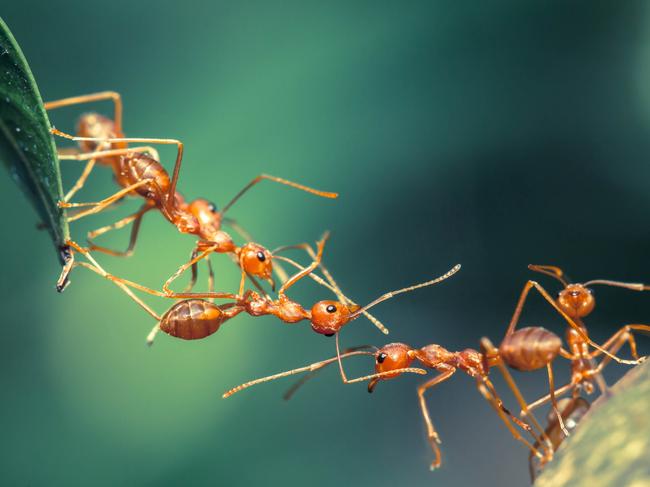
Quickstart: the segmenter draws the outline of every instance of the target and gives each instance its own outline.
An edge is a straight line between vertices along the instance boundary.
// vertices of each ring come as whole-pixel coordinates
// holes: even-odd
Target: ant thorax
[[[595,299],[592,290],[586,287],[582,284],[569,284],[562,290],[558,294],[557,302],[559,307],[572,318],[583,318],[592,312],[595,306]]]
[[[275,316],[285,323],[296,323],[304,320],[309,319],[309,315],[301,305],[291,300],[285,296],[281,296],[277,301],[273,301],[261,296],[255,292],[249,291],[244,304],[247,313],[253,316],[271,315]]]

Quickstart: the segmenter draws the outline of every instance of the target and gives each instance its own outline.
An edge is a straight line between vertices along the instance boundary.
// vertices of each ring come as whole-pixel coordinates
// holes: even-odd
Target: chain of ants
[[[126,138],[122,131],[122,101],[116,92],[103,92],[46,103],[47,110],[102,100],[113,100],[114,120],[92,113],[81,116],[77,137],[52,129],[55,134],[80,143],[80,153],[61,153],[60,158],[88,161],[81,175],[59,205],[65,208],[86,208],[68,217],[70,222],[102,211],[128,195],[144,198],[144,203],[136,213],[88,234],[88,248],[71,241],[64,252],[66,263],[57,284],[59,291],[65,289],[73,267],[84,267],[111,281],[157,321],[146,340],[150,345],[159,331],[180,339],[201,339],[215,333],[222,324],[243,312],[251,316],[273,315],[286,324],[308,320],[316,333],[335,337],[336,357],[245,383],[225,392],[224,398],[258,384],[300,373],[307,372],[284,396],[288,399],[308,380],[328,365],[336,363],[344,384],[367,381],[371,393],[378,383],[408,373],[424,375],[429,368],[438,374],[418,387],[418,399],[433,454],[432,469],[441,465],[440,439],[431,419],[425,399],[425,392],[448,379],[459,369],[475,379],[478,391],[489,403],[515,439],[524,444],[530,453],[531,477],[552,459],[555,450],[589,408],[589,403],[580,393],[592,394],[596,387],[605,395],[608,390],[601,371],[608,363],[637,364],[645,358],[638,355],[634,332],[650,333],[650,325],[626,324],[602,344],[591,341],[583,319],[594,310],[595,300],[590,286],[607,285],[637,291],[650,290],[648,285],[596,279],[585,283],[570,283],[558,267],[531,265],[530,269],[556,279],[564,286],[555,300],[538,282],[530,280],[525,285],[504,338],[497,348],[486,337],[480,341],[480,350],[468,349],[453,353],[435,343],[417,349],[402,343],[392,343],[380,348],[365,346],[340,351],[339,334],[342,327],[364,314],[384,334],[389,330],[367,310],[397,295],[442,282],[457,272],[461,265],[432,280],[386,293],[362,308],[346,296],[321,261],[327,234],[317,242],[316,251],[307,243],[282,247],[272,252],[255,242],[242,227],[224,215],[243,194],[260,181],[269,180],[326,198],[336,198],[338,194],[318,190],[274,176],[262,175],[255,178],[219,211],[213,203],[201,198],[188,202],[176,191],[184,145],[176,139]],[[115,256],[132,256],[143,216],[150,211],[159,211],[179,232],[195,235],[198,239],[189,261],[181,266],[164,284],[161,291],[109,274],[90,253],[96,251]],[[566,349],[558,335],[541,327],[516,328],[530,290],[536,290],[566,322]],[[121,190],[101,201],[89,203],[69,203],[98,163],[112,168]],[[242,271],[238,293],[214,292],[214,274],[208,257],[213,253],[228,254]],[[547,370],[549,393],[530,403],[526,402],[508,368],[522,371]],[[335,294],[337,300],[321,300],[308,309],[288,297],[286,291],[307,276]],[[124,252],[95,245],[93,238],[131,224],[132,228],[128,247]],[[489,376],[493,367],[498,368],[521,409],[519,416],[512,414],[504,405]],[[349,380],[345,372],[343,360],[358,355],[373,356],[375,365],[374,373]],[[160,162],[157,150],[150,146],[128,147],[130,143],[176,145],[178,154],[171,178]],[[134,293],[133,289],[161,297],[180,299],[160,317]],[[556,388],[552,364],[560,357],[570,361],[571,380]],[[197,280],[197,265],[203,259],[208,265],[208,293],[191,292]],[[312,261],[306,267],[279,253],[289,249],[301,249]],[[193,274],[184,292],[173,292],[169,285],[189,268]],[[546,429],[536,420],[533,410],[547,403],[551,406]],[[265,280],[275,292],[274,272],[282,283],[274,300],[255,278]],[[224,222],[249,242],[239,247],[222,228]],[[627,343],[633,360],[621,359],[617,354]],[[275,261],[283,261],[297,271],[290,276]],[[257,290],[244,290],[247,277]],[[88,262],[74,260],[75,253],[83,255]],[[226,303],[215,305],[213,299],[225,299]]]

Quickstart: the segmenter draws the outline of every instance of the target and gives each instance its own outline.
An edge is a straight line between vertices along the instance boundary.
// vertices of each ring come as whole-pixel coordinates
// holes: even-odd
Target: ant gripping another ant
[[[301,384],[317,371],[330,364],[337,362],[342,380],[346,384],[369,380],[368,391],[372,392],[380,381],[396,378],[405,372],[425,374],[425,369],[412,367],[413,362],[419,362],[422,367],[435,370],[439,374],[417,388],[419,403],[426,426],[428,439],[435,456],[430,468],[438,468],[441,464],[440,438],[432,423],[425,399],[426,391],[450,378],[458,369],[475,379],[478,390],[493,407],[514,438],[523,443],[539,461],[545,463],[553,456],[553,446],[545,431],[529,410],[528,405],[505,365],[532,370],[543,367],[557,355],[560,344],[560,339],[542,327],[520,329],[510,335],[499,348],[480,352],[471,348],[454,353],[435,343],[416,349],[404,343],[391,343],[373,352],[356,349],[340,353],[338,332],[336,336],[337,356],[303,367],[247,382],[231,389],[222,395],[226,398],[242,390],[258,384],[304,372],[310,372],[284,396],[289,398]],[[505,406],[488,375],[491,366],[498,366],[522,410],[527,412],[527,421],[523,421],[512,414]],[[358,355],[372,355],[375,360],[375,373],[354,379],[348,379],[343,367],[342,359]],[[532,435],[533,444],[520,434],[517,426]],[[545,343],[544,347],[539,346],[541,342]]]
[[[204,338],[216,332],[223,323],[243,312],[253,316],[273,315],[282,321],[291,324],[308,320],[316,333],[331,336],[338,333],[342,327],[364,314],[380,329],[385,329],[381,323],[368,313],[369,309],[382,302],[399,294],[438,283],[454,274],[461,268],[459,264],[442,276],[422,284],[386,293],[362,308],[343,295],[332,279],[329,284],[316,277],[317,282],[334,291],[340,301],[327,300],[319,301],[308,310],[287,296],[286,291],[300,280],[309,275],[320,265],[324,248],[328,233],[317,244],[317,250],[313,262],[307,267],[303,268],[289,259],[284,260],[299,267],[299,271],[288,279],[281,287],[275,300],[252,291],[246,291],[242,296],[229,293],[182,293],[179,297],[188,298],[176,303],[162,316],[158,315],[132,293],[130,287],[163,297],[166,295],[127,280],[110,275],[97,263],[88,250],[71,241],[69,245],[87,258],[90,264],[78,261],[75,265],[84,267],[95,272],[116,284],[158,322],[147,337],[147,341],[150,345],[159,331],[178,338],[189,340]],[[218,305],[206,300],[215,298],[233,300],[224,304]]]
[[[240,289],[242,295],[246,275],[265,279],[274,289],[272,254],[261,245],[251,242],[239,247],[235,245],[230,235],[220,228],[226,211],[247,191],[256,184],[266,179],[326,198],[336,198],[339,194],[317,190],[284,179],[262,174],[251,181],[219,212],[214,204],[202,198],[186,203],[184,199],[176,190],[183,154],[183,143],[175,139],[125,138],[122,131],[122,99],[116,92],[105,92],[46,103],[45,107],[49,110],[61,107],[107,99],[113,99],[115,107],[114,120],[92,113],[81,116],[78,128],[79,137],[72,136],[52,128],[53,134],[78,142],[85,153],[73,155],[61,155],[61,159],[89,160],[81,176],[59,205],[64,208],[77,207],[91,207],[68,218],[70,222],[101,211],[115,203],[127,195],[142,196],[146,203],[135,213],[115,223],[89,233],[91,249],[118,256],[129,256],[134,249],[142,217],[149,211],[156,209],[181,232],[196,235],[199,239],[188,263],[182,266],[162,286],[167,297],[180,297],[179,293],[173,292],[169,286],[178,276],[191,267],[192,279],[186,291],[190,291],[196,280],[196,263],[214,252],[232,254],[242,271]],[[99,202],[83,203],[69,203],[69,199],[83,186],[96,162],[112,167],[117,182],[123,189]],[[110,230],[121,228],[129,223],[133,223],[129,245],[126,251],[120,252],[94,245],[91,239]],[[150,147],[129,148],[127,143],[168,144],[177,145],[177,156],[171,179],[160,162],[156,151]],[[74,261],[71,252],[57,283],[57,290],[62,291],[68,283],[68,276]],[[232,226],[246,237],[247,233],[232,220]],[[213,274],[210,266],[210,286],[212,286]]]

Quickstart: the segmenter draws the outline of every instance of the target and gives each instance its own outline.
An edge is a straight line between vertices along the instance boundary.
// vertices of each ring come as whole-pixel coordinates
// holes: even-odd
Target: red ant
[[[529,269],[554,277],[565,286],[558,294],[557,300],[553,300],[541,286],[534,281],[528,281],[523,290],[507,331],[506,337],[514,333],[529,291],[534,288],[563,316],[569,325],[566,332],[568,350],[560,348],[558,354],[571,361],[571,381],[529,405],[531,410],[549,401],[553,402],[555,397],[572,390],[575,398],[582,388],[588,395],[594,391],[594,379],[603,393],[607,393],[607,387],[601,373],[602,369],[612,360],[628,364],[637,364],[645,358],[638,356],[636,342],[633,335],[634,331],[650,332],[650,326],[641,324],[629,324],[622,327],[601,345],[596,344],[589,338],[587,329],[582,320],[586,316],[592,312],[595,306],[595,298],[589,286],[596,285],[609,285],[638,291],[649,290],[649,286],[638,283],[626,283],[601,279],[589,281],[583,284],[579,283],[570,284],[564,279],[562,269],[552,266],[529,265]],[[624,360],[615,355],[626,342],[628,343],[634,360]],[[593,360],[602,354],[607,355],[597,366]],[[549,364],[549,378],[553,377]],[[590,351],[589,346],[593,346],[596,350]],[[554,406],[560,422],[561,417]]]
[[[159,330],[175,337],[189,340],[207,337],[217,331],[224,322],[244,311],[251,316],[273,315],[286,323],[297,323],[304,320],[309,320],[314,331],[327,336],[337,335],[341,328],[357,318],[362,314],[366,314],[377,326],[384,327],[376,319],[367,313],[368,309],[396,295],[419,288],[432,285],[448,278],[460,269],[459,264],[444,275],[428,282],[384,294],[364,307],[360,307],[347,298],[337,301],[327,300],[319,301],[309,310],[304,309],[301,305],[286,296],[286,291],[297,282],[313,272],[320,264],[325,243],[327,238],[327,233],[318,243],[314,261],[308,267],[303,268],[286,281],[279,290],[277,301],[248,290],[242,296],[229,293],[190,293],[179,296],[192,298],[177,302],[164,315],[159,316],[131,292],[128,286],[162,296],[166,295],[135,283],[108,274],[94,259],[87,250],[73,242],[69,242],[70,246],[85,256],[92,263],[79,262],[75,264],[89,269],[112,281],[123,290],[158,322],[148,336],[147,341],[150,345]],[[217,305],[199,298],[215,298],[230,299],[234,302]],[[343,295],[336,286],[335,291],[338,295]],[[325,283],[320,282],[328,287],[333,288]]]
[[[88,215],[100,212],[128,194],[142,196],[146,201],[145,205],[137,212],[113,224],[89,233],[90,238],[134,222],[127,252],[117,252],[93,245],[92,249],[115,255],[129,255],[133,250],[142,218],[149,210],[156,209],[181,232],[197,235],[199,240],[190,260],[165,282],[163,289],[168,297],[180,297],[168,287],[180,274],[192,266],[193,276],[189,289],[197,278],[195,264],[213,252],[228,253],[235,256],[242,271],[240,294],[243,290],[245,275],[256,276],[268,281],[274,289],[272,254],[262,246],[251,242],[241,247],[236,247],[230,236],[220,228],[225,212],[251,187],[265,179],[299,189],[322,197],[336,198],[339,194],[320,191],[286,180],[272,176],[262,175],[255,178],[248,184],[220,211],[211,203],[204,199],[198,199],[188,204],[176,190],[183,152],[183,144],[176,139],[124,138],[122,131],[122,105],[120,95],[114,92],[105,92],[46,103],[46,110],[104,99],[113,99],[115,106],[115,121],[97,114],[87,114],[81,117],[78,129],[81,136],[75,137],[53,129],[54,134],[79,142],[85,153],[76,155],[62,155],[60,159],[90,160],[81,176],[61,203],[61,207],[91,207],[72,216],[67,220],[73,221]],[[68,203],[69,198],[84,184],[96,161],[112,167],[117,181],[123,189],[99,202],[87,203]],[[127,148],[129,142],[177,145],[176,163],[171,177],[157,159],[157,153],[149,147]],[[57,289],[62,291],[67,283],[73,260],[71,255],[57,283]],[[144,152],[153,153],[154,157]]]
[[[436,370],[440,374],[418,387],[418,395],[421,411],[426,425],[429,442],[435,456],[430,469],[438,468],[441,463],[440,439],[432,423],[424,396],[426,391],[451,377],[459,369],[476,380],[478,390],[493,407],[514,438],[524,443],[531,453],[545,462],[552,458],[552,445],[541,426],[530,412],[526,402],[505,365],[525,370],[533,370],[544,366],[557,356],[561,343],[560,338],[540,327],[520,329],[508,336],[497,350],[477,351],[469,348],[459,352],[450,352],[436,343],[417,349],[403,343],[391,343],[373,352],[356,349],[350,351],[340,352],[337,332],[336,339],[337,356],[329,359],[306,366],[248,382],[231,389],[222,395],[225,398],[254,385],[303,372],[313,373],[331,363],[338,362],[342,381],[346,384],[369,380],[368,391],[372,393],[379,381],[392,379],[406,372],[425,374],[426,370],[410,367],[415,360],[424,367]],[[533,426],[521,420],[507,410],[488,376],[490,366],[498,366],[508,385],[523,410],[527,412],[527,418]],[[347,379],[341,359],[357,355],[373,355],[375,360],[375,373],[354,379]],[[535,441],[535,445],[521,436],[514,424],[530,433]],[[284,396],[288,398],[310,376],[306,376]]]

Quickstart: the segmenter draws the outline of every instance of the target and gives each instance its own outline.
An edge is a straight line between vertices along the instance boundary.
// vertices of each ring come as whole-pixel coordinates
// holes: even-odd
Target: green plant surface
[[[647,412],[650,401],[650,361],[634,368],[611,388],[611,395],[599,398],[581,422],[575,433],[565,441],[558,451],[556,457],[545,469],[534,485],[538,487],[584,486],[595,487],[608,486],[645,487],[650,486],[650,417]]]
[[[42,222],[47,229],[57,249],[61,249],[69,237],[69,230],[64,211],[56,205],[62,198],[62,186],[58,159],[54,142],[50,132],[50,124],[43,105],[42,99],[29,66],[18,44],[4,21],[0,18],[0,158],[8,169],[12,179],[21,187],[35,208]]]

